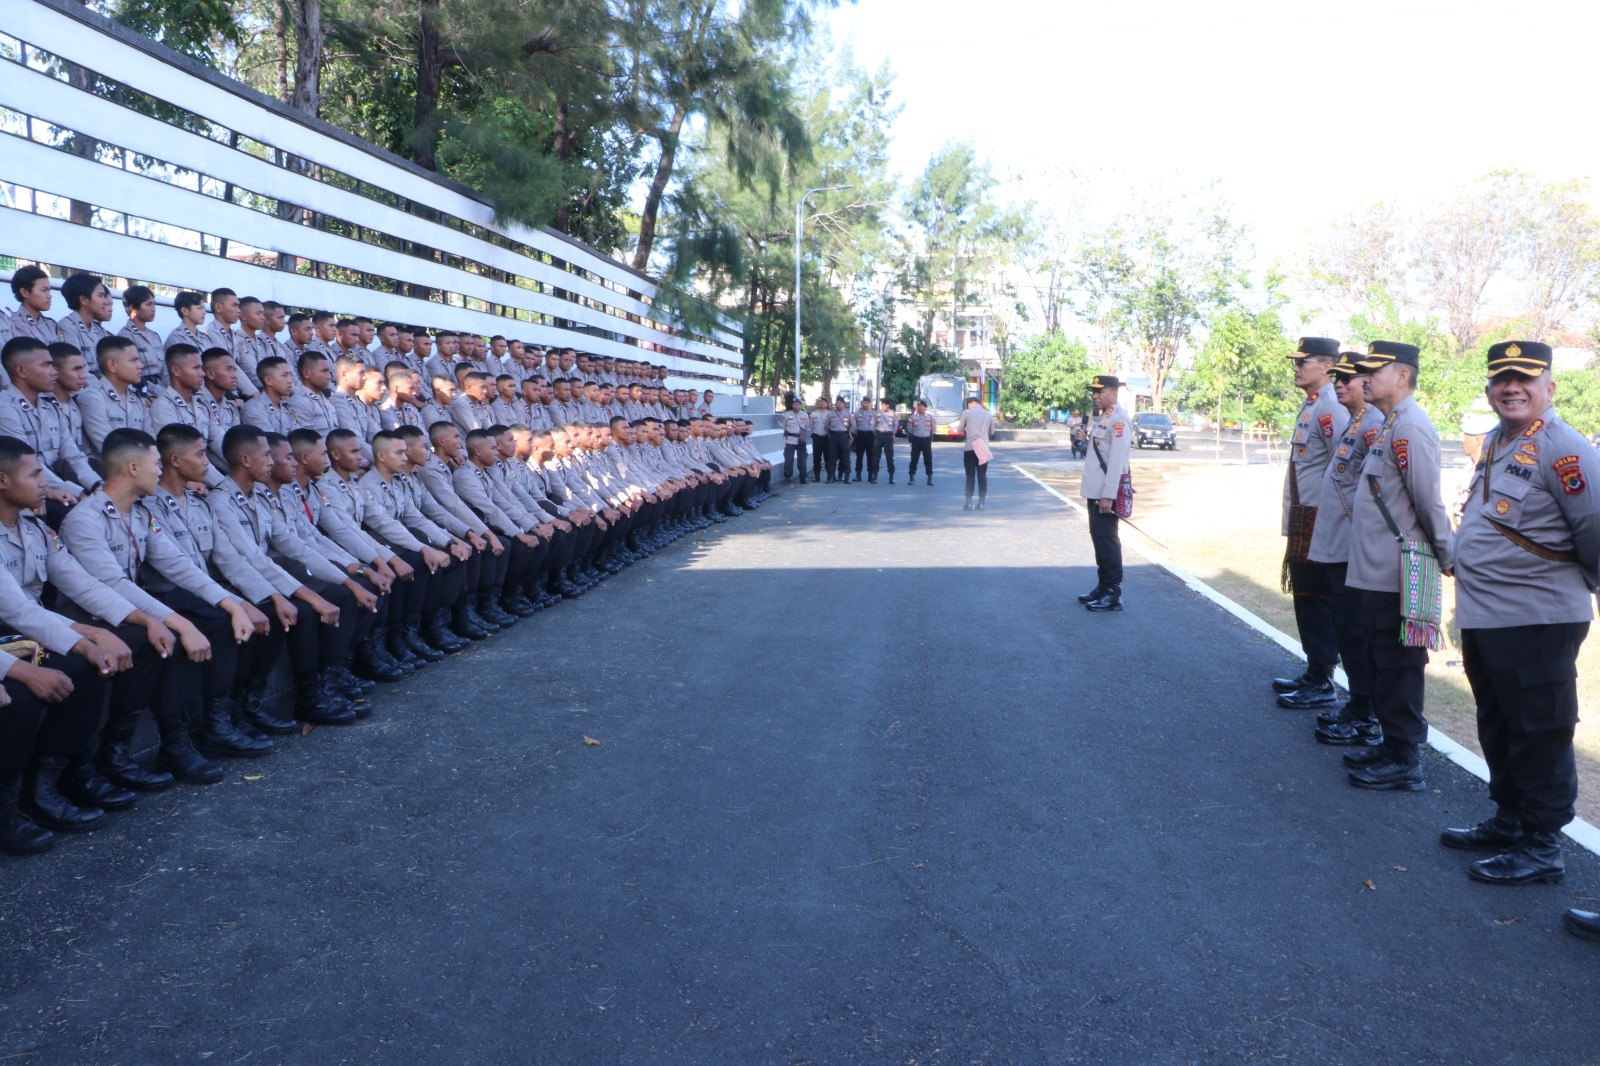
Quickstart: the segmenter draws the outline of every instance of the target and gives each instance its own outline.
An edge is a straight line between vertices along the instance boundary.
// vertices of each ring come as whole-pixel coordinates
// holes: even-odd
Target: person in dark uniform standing
[[[898,428],[898,418],[893,406],[887,398],[880,397],[878,411],[874,414],[873,427],[876,450],[882,458],[882,464],[886,470],[889,485],[895,484],[895,463],[894,448],[895,438]],[[878,464],[876,457],[873,463],[873,479],[875,482]]]
[[[907,485],[914,485],[919,456],[923,461],[927,485],[932,486],[932,451],[931,446],[935,421],[927,412],[925,400],[918,400],[913,414],[907,418],[907,435],[910,446],[910,462]]]
[[[1425,787],[1419,749],[1428,731],[1424,713],[1425,673],[1429,649],[1439,647],[1441,577],[1451,574],[1454,533],[1441,495],[1438,437],[1430,420],[1413,397],[1421,349],[1401,342],[1374,341],[1359,366],[1369,371],[1369,399],[1386,418],[1361,467],[1366,490],[1357,494],[1352,517],[1352,539],[1347,584],[1363,590],[1367,653],[1376,715],[1383,729],[1384,744],[1345,756],[1351,785],[1364,789],[1422,791]]]
[[[1121,380],[1113,375],[1096,375],[1090,385],[1095,417],[1087,435],[1091,455],[1084,461],[1081,492],[1089,519],[1089,530],[1095,553],[1097,569],[1097,585],[1091,592],[1079,596],[1079,601],[1092,611],[1119,611],[1123,566],[1118,517],[1114,508],[1123,475],[1129,471],[1132,434],[1131,424],[1125,409],[1118,402]]]
[[[1573,739],[1578,710],[1576,658],[1593,617],[1593,589],[1600,584],[1600,500],[1590,482],[1600,474],[1600,459],[1584,437],[1560,419],[1555,410],[1550,345],[1513,340],[1489,348],[1487,396],[1500,421],[1484,440],[1456,538],[1457,614],[1465,672],[1476,702],[1479,740],[1490,771],[1489,791],[1497,813],[1475,827],[1443,830],[1440,841],[1448,847],[1492,853],[1467,869],[1473,880],[1497,884],[1560,881],[1565,873],[1559,831],[1574,818],[1578,786]]]
[[[1302,677],[1274,679],[1279,705],[1291,709],[1318,709],[1336,706],[1339,698],[1331,677],[1340,657],[1327,566],[1310,560],[1308,554],[1318,516],[1324,502],[1324,477],[1334,450],[1348,423],[1348,413],[1338,404],[1330,375],[1340,347],[1336,339],[1304,336],[1292,356],[1295,386],[1305,393],[1291,440],[1283,491],[1281,532],[1287,539],[1282,578],[1284,591],[1291,592],[1297,627],[1308,664]]]
[[[870,484],[877,481],[878,458],[874,428],[874,413],[870,400],[862,399],[858,409],[852,417],[850,425],[854,460],[854,482],[862,481],[863,465],[865,461]]]

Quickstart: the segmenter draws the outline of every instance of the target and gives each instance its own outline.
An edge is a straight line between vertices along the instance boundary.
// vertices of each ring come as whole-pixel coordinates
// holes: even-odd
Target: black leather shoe
[[[1314,730],[1315,739],[1320,743],[1337,746],[1382,745],[1382,726],[1375,720],[1348,720],[1328,726],[1319,726]]]
[[[19,809],[14,791],[16,787],[14,783],[5,789],[8,794],[0,797],[0,851],[16,855],[38,854],[47,851],[54,845],[54,835],[48,830],[41,827]]]
[[[1471,828],[1447,828],[1440,833],[1440,842],[1445,846],[1461,850],[1484,851],[1499,853],[1514,849],[1521,841],[1521,826],[1517,821],[1497,815]]]
[[[253,758],[268,755],[274,748],[269,739],[255,739],[240,732],[234,721],[234,702],[231,697],[218,697],[206,702],[199,744],[208,756]]]
[[[972,504],[970,500],[964,502],[963,509],[965,511],[972,511]]]
[[[264,690],[246,690],[242,703],[238,707],[240,718],[262,736],[289,736],[299,731],[296,723],[274,712],[266,703]]]
[[[1089,612],[1118,612],[1123,610],[1120,598],[1120,586],[1112,585],[1107,587],[1101,596],[1084,604]]]
[[[1296,678],[1276,678],[1271,682],[1273,690],[1277,693],[1282,694],[1293,692],[1311,683],[1315,680],[1308,669]]]
[[[88,759],[74,761],[62,775],[59,782],[59,787],[64,795],[81,808],[99,808],[106,811],[122,810],[133,806],[138,796],[134,791],[112,784],[99,775]]]
[[[303,723],[328,726],[353,724],[356,719],[356,713],[348,703],[329,701],[327,692],[314,676],[296,681],[294,714],[297,720]]]
[[[1318,711],[1315,721],[1317,726],[1324,727],[1354,720],[1353,716],[1349,711],[1347,703],[1338,707]]]
[[[1356,787],[1369,790],[1410,791],[1423,791],[1426,786],[1420,763],[1414,764],[1396,761],[1392,757],[1348,772],[1349,783]]]
[[[339,688],[348,698],[355,699],[367,698],[376,688],[376,684],[369,680],[358,678],[347,666],[339,665],[331,669],[330,674]]]
[[[1600,914],[1578,909],[1570,909],[1563,914],[1563,923],[1566,929],[1574,935],[1587,940],[1600,940]],[[5,846],[0,842],[0,849]]]
[[[1337,691],[1331,680],[1321,680],[1289,693],[1281,694],[1276,698],[1278,706],[1293,710],[1306,710],[1337,707],[1340,701]]]
[[[1477,881],[1491,884],[1514,885],[1537,883],[1559,884],[1564,878],[1564,862],[1558,836],[1553,833],[1527,833],[1520,844],[1504,853],[1472,863],[1468,869],[1468,876]]]
[[[1105,588],[1101,585],[1097,585],[1089,592],[1078,596],[1077,601],[1081,604],[1087,604],[1093,600],[1097,599],[1104,594]]]
[[[1389,754],[1381,744],[1368,747],[1362,747],[1343,756],[1343,761],[1346,766],[1354,768],[1367,767],[1383,761],[1389,758]]]
[[[409,623],[402,632],[406,646],[415,655],[430,663],[441,662],[447,657],[445,652],[429,644],[421,637],[418,625]]]

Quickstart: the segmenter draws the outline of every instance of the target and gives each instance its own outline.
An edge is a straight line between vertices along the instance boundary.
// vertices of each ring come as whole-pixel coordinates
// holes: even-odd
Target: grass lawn
[[[1173,564],[1189,572],[1289,636],[1297,638],[1290,597],[1279,590],[1284,541],[1279,532],[1283,466],[1174,461],[1136,465],[1134,472],[1137,495],[1133,520],[1163,547]],[[1432,654],[1427,677],[1427,713],[1432,724],[1463,745],[1481,754],[1476,735],[1474,704],[1459,662],[1459,631],[1454,627],[1454,584],[1447,578],[1444,584],[1447,641],[1444,649]],[[1579,815],[1600,825],[1600,722],[1579,722],[1576,740],[1580,776]],[[1600,705],[1600,638],[1587,641],[1578,661],[1580,706],[1585,712]],[[1080,482],[1077,468],[1055,464],[1027,467],[1028,471],[1069,497],[1076,498]],[[1124,546],[1136,549],[1145,542],[1137,532],[1125,531]],[[1445,492],[1453,491],[1457,472],[1445,471]],[[1272,699],[1262,678],[1262,702]]]

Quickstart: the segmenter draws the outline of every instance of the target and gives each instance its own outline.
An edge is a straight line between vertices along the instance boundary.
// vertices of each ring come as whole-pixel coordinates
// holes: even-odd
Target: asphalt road
[[[359,727],[318,730],[212,788],[168,792],[40,859],[0,861],[0,1060],[33,1063],[1055,1063],[1059,1062],[1576,1063],[1600,1058],[1600,1025],[1592,1008],[1600,948],[1563,934],[1558,915],[1600,890],[1596,861],[1571,848],[1565,885],[1507,890],[1469,883],[1466,857],[1437,846],[1437,831],[1487,814],[1483,785],[1436,756],[1423,794],[1360,793],[1344,784],[1337,751],[1312,744],[1308,719],[1273,707],[1265,682],[1293,665],[1278,648],[1131,555],[1125,613],[1090,617],[1073,599],[1093,582],[1085,526],[1062,505],[1001,464],[984,514],[962,513],[954,447],[939,447],[937,486],[808,486],[631,569],[581,601],[542,615],[402,685]],[[1001,445],[997,463],[1024,458],[1031,449]]]

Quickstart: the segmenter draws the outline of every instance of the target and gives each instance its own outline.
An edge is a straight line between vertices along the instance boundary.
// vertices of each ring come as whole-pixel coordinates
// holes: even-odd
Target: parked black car
[[[1141,412],[1134,417],[1135,433],[1135,442],[1138,448],[1142,449],[1148,445],[1154,445],[1169,450],[1176,450],[1177,446],[1176,432],[1168,415],[1160,412]]]

